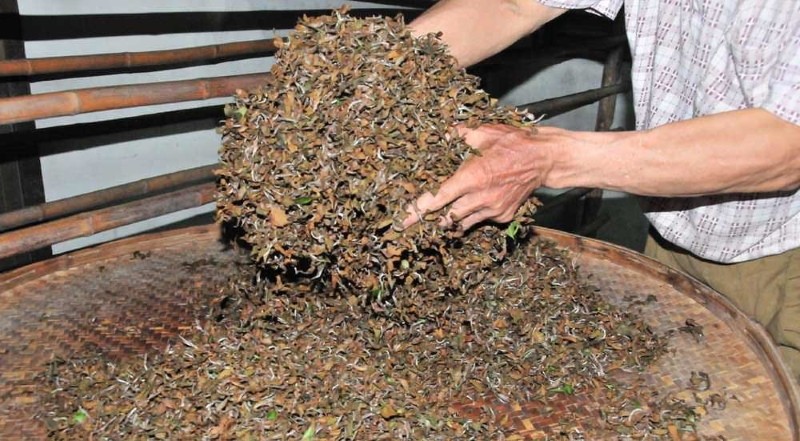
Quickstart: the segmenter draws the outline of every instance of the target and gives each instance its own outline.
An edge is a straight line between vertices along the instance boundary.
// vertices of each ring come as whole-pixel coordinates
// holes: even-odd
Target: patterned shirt
[[[791,123],[800,124],[800,0],[537,0],[548,6],[571,9],[585,9],[614,19],[624,2],[627,33],[633,61],[631,73],[637,129],[648,129],[668,123],[731,110],[760,107]],[[783,252],[800,246],[800,190],[752,194],[730,194],[683,198],[644,198],[645,213],[653,225],[664,238],[702,258],[719,262],[739,262]]]

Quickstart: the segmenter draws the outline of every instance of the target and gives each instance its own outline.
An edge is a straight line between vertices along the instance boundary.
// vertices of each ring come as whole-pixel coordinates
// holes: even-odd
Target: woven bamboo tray
[[[66,255],[0,275],[0,440],[45,439],[46,429],[32,417],[38,410],[33,381],[53,358],[85,357],[101,352],[111,358],[121,359],[161,348],[178,333],[190,332],[205,300],[225,282],[225,267],[232,264],[237,255],[221,243],[217,226],[201,226],[130,238]],[[538,234],[572,250],[584,276],[598,289],[598,294],[617,304],[629,305],[632,299],[654,295],[658,300],[638,306],[645,320],[661,333],[683,326],[689,317],[704,327],[704,337],[700,342],[687,333],[676,332],[671,340],[672,351],[644,374],[645,381],[666,392],[686,389],[692,371],[702,370],[711,376],[714,388],[735,396],[723,410],[709,412],[698,427],[703,436],[723,435],[725,440],[799,440],[800,393],[764,330],[735,310],[722,296],[697,282],[640,255],[612,245],[547,229],[538,229]],[[581,426],[586,440],[594,440],[593,429],[598,425],[598,403],[590,396],[564,396],[548,403],[518,403],[496,407],[498,412],[515,431],[514,439],[547,439],[566,413]]]

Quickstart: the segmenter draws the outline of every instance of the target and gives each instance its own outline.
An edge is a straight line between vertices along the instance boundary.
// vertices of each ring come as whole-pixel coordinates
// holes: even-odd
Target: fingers
[[[468,230],[477,224],[486,221],[502,223],[510,222],[516,212],[516,207],[503,203],[498,203],[498,198],[489,198],[485,195],[476,194],[464,196],[454,204],[445,219],[451,221],[445,226],[449,226],[454,222],[458,222],[461,230]]]
[[[490,218],[485,211],[481,210],[474,213],[461,220],[460,225],[460,229],[463,231],[469,230],[471,228],[475,225]]]
[[[449,227],[455,222],[458,222],[461,229],[467,229],[476,222],[473,221],[470,225],[466,225],[467,220],[473,218],[483,212],[488,208],[485,203],[485,199],[477,195],[466,195],[455,202],[445,217],[444,226]]]
[[[455,185],[446,185],[451,181],[446,181],[435,195],[429,192],[424,193],[415,201],[406,207],[406,211],[408,215],[402,223],[402,228],[404,229],[409,227],[420,221],[425,214],[437,211],[448,205],[467,191]]]
[[[478,223],[492,218],[494,211],[485,205],[482,199],[475,197],[466,196],[459,199],[453,204],[451,208],[441,219],[440,226],[446,228],[451,227],[454,223],[458,223],[458,229],[462,231],[467,230]],[[411,204],[407,210],[410,214],[404,221],[402,225],[403,229],[408,228],[420,220],[425,213],[436,210],[423,211],[419,210],[419,203],[415,204]],[[425,193],[418,201],[427,202],[428,199],[434,197],[429,193]]]
[[[459,168],[454,175],[443,183],[435,195],[429,192],[422,195],[413,203],[406,207],[408,215],[402,222],[400,228],[405,229],[419,222],[425,214],[440,210],[448,205],[453,204],[452,208],[443,221],[443,226],[448,226],[459,219],[463,219],[485,208],[480,198],[473,197],[463,198],[477,190],[476,183],[485,181],[489,175],[485,169],[485,163],[482,167],[468,161]],[[463,137],[466,143],[476,149],[480,150],[497,142],[498,138],[513,132],[513,128],[504,125],[488,124],[474,129],[461,125],[455,127],[459,136]],[[491,216],[484,216],[484,220]]]
[[[402,223],[402,228],[405,229],[417,223],[425,214],[437,211],[452,203],[471,190],[471,185],[466,173],[461,172],[457,172],[452,177],[443,183],[435,195],[429,192],[425,193],[421,196],[413,203],[406,207],[408,215]]]
[[[469,128],[465,125],[459,125],[455,127],[460,137],[463,137],[466,143],[476,149],[481,149],[495,141],[499,135],[507,132],[507,128],[504,126],[490,125],[483,125],[473,129]]]

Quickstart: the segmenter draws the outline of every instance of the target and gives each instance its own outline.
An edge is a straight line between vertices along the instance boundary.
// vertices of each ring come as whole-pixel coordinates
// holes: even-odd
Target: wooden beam
[[[600,216],[603,202],[604,189],[596,188],[587,194],[583,201],[582,217],[580,221],[581,229],[578,233],[596,238],[596,234],[603,223],[597,220]],[[623,52],[628,45],[620,45],[609,53],[604,63],[601,86],[606,87],[620,83],[622,79],[622,70]],[[599,100],[595,127],[596,131],[609,131],[613,123],[616,107],[617,95],[609,95]],[[623,13],[619,13],[613,24],[613,31],[616,35],[624,37],[624,18]]]
[[[535,212],[539,214],[546,213],[566,204],[577,201],[592,191],[592,188],[574,187],[557,195],[551,199],[545,201],[541,207]]]
[[[573,94],[522,105],[517,107],[523,108],[537,116],[544,116],[545,119],[553,117],[595,102],[607,96],[610,96],[630,90],[631,86],[630,81],[609,86],[597,88]]]
[[[253,89],[265,83],[270,74],[249,74],[211,78],[95,88],[74,90],[0,99],[0,124],[9,124],[45,118],[78,114],[106,110],[196,100],[202,100],[233,95],[237,89]]]
[[[209,182],[214,180],[213,171],[218,168],[218,164],[213,164],[140,180],[68,198],[27,207],[17,210],[0,214],[0,231],[5,231],[31,224],[50,220],[97,208],[105,205],[122,203],[134,198],[156,194],[163,191],[201,182]]]
[[[612,27],[614,36],[624,38],[626,43],[619,45],[610,51],[604,62],[601,84],[604,87],[620,83],[623,79],[622,71],[623,57],[628,50],[627,39],[625,34],[624,15],[621,11],[614,21]],[[608,96],[601,99],[598,103],[598,110],[595,131],[606,131],[610,130],[612,125],[616,108],[617,96]]]
[[[0,234],[0,258],[11,256],[24,252],[34,250],[71,239],[90,236],[97,233],[185,209],[201,206],[213,202],[216,191],[216,183],[204,183],[161,195],[155,196],[116,206],[82,213],[57,220]]]
[[[575,40],[552,45],[537,45],[531,48],[530,44],[517,47],[513,46],[477,64],[476,67],[485,68],[494,68],[503,67],[528,69],[532,67],[547,66],[566,60],[575,58],[603,60],[611,50],[622,45],[627,47],[627,41],[624,35],[620,36],[615,35],[602,38],[596,38],[589,40]]]
[[[46,58],[9,60],[0,61],[0,77],[15,76],[25,76],[84,71],[95,71],[111,69],[168,65],[177,65],[201,61],[205,62],[231,58],[246,55],[254,56],[270,54],[276,50],[273,39],[257,40],[178,49],[141,52],[130,52],[77,56],[50,57]]]

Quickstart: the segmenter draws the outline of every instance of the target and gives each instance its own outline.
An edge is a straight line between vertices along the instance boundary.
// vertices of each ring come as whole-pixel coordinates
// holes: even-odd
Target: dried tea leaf
[[[274,227],[280,228],[285,226],[289,224],[288,216],[285,211],[281,208],[277,206],[271,206],[269,214],[270,224]]]

